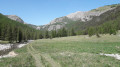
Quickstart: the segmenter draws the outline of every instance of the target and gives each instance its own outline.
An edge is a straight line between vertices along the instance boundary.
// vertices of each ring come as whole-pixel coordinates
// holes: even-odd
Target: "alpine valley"
[[[84,30],[90,27],[102,25],[102,24],[108,22],[106,21],[115,20],[120,16],[118,15],[120,10],[120,4],[115,4],[113,5],[109,5],[101,7],[88,11],[82,12],[83,11],[78,11],[74,13],[69,14],[69,15],[57,18],[53,20],[48,24],[39,26],[34,25],[25,23],[21,18],[15,15],[6,15],[7,17],[13,20],[20,22],[36,29],[41,30],[46,30],[50,31],[53,30],[57,30],[63,28],[63,27],[67,29],[70,29],[71,27],[78,31],[79,30]]]

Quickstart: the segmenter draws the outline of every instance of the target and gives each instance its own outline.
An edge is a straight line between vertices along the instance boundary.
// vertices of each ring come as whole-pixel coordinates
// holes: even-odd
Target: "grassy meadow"
[[[113,54],[120,54],[120,34],[115,35],[111,35],[105,34],[107,35],[99,35],[102,37],[98,38],[95,36],[90,37],[86,35],[75,36],[67,37],[58,38],[48,39],[43,39],[37,40],[33,42],[22,48],[14,50],[14,51],[19,55],[13,58],[4,58],[0,59],[0,67],[120,67],[120,60],[118,60],[112,57],[102,56],[101,57],[100,53]]]

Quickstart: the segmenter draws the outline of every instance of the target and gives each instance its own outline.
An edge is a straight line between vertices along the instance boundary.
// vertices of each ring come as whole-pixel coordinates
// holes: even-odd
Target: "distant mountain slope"
[[[67,28],[73,27],[75,30],[84,30],[90,27],[96,27],[99,26],[107,22],[110,22],[116,20],[120,21],[119,17],[120,18],[120,6],[117,6],[115,9],[112,10],[110,10],[100,15],[100,16],[95,16],[92,18],[92,20],[86,22],[76,21],[75,23],[71,23],[71,24],[69,24],[66,26]],[[119,20],[118,19],[119,19]],[[107,26],[106,26],[107,27]]]
[[[27,26],[31,27],[35,29],[39,29],[39,26],[26,23],[19,17],[15,15],[4,15],[6,16],[10,19],[24,24],[29,25]]]
[[[90,26],[92,22],[92,24],[97,24],[98,25],[102,23],[103,22],[99,22],[103,20],[101,19],[105,19],[102,17],[110,17],[108,16],[112,14],[113,13],[106,15],[108,14],[104,14],[106,13],[113,10],[116,10],[117,7],[119,7],[119,4],[114,4],[116,5],[109,5],[102,7],[100,7],[96,9],[94,9],[90,11],[83,12],[79,11],[68,15],[63,17],[57,18],[49,23],[49,24],[41,26],[40,27],[41,30],[45,30],[44,29],[51,31],[52,30],[56,30],[64,27],[68,29],[72,27],[74,27],[76,29],[83,29],[87,26]],[[96,22],[93,22],[94,21]]]
[[[83,30],[89,27],[94,26],[101,25],[99,24],[106,23],[104,22],[108,20],[106,19],[110,19],[109,17],[115,13],[116,13],[120,10],[118,9],[120,6],[120,4],[116,4],[114,5],[109,5],[101,7],[88,11],[84,12],[78,11],[74,13],[69,14],[69,15],[58,18],[57,18],[53,20],[48,24],[46,25],[38,26],[30,24],[25,23],[21,18],[15,15],[6,15],[7,17],[11,19],[22,23],[28,25],[28,26],[38,30],[49,30],[47,31],[62,29],[60,28],[66,27],[64,28],[69,29],[73,28],[77,31],[78,30]]]
[[[24,21],[19,17],[15,15],[4,15],[11,19],[19,22],[24,23]]]

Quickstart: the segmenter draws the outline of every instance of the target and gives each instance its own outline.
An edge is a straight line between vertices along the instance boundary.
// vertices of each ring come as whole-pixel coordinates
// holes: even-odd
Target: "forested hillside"
[[[41,37],[41,32],[39,30],[33,29],[33,28],[26,25],[13,20],[12,20],[1,14],[0,15],[0,40],[10,41],[11,43],[16,42],[22,42],[33,39],[40,39]]]

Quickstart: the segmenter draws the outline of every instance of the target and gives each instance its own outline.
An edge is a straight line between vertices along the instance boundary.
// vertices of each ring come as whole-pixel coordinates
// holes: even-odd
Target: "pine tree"
[[[88,34],[90,37],[95,34],[94,33],[95,28],[94,30],[91,26],[88,30]]]
[[[70,36],[75,36],[76,35],[74,29],[72,28],[70,32]]]
[[[49,35],[47,30],[46,30],[44,36],[44,38],[47,38],[45,39],[49,38]]]
[[[62,28],[61,35],[62,33],[62,37],[63,37],[67,36],[67,32],[65,28]]]

